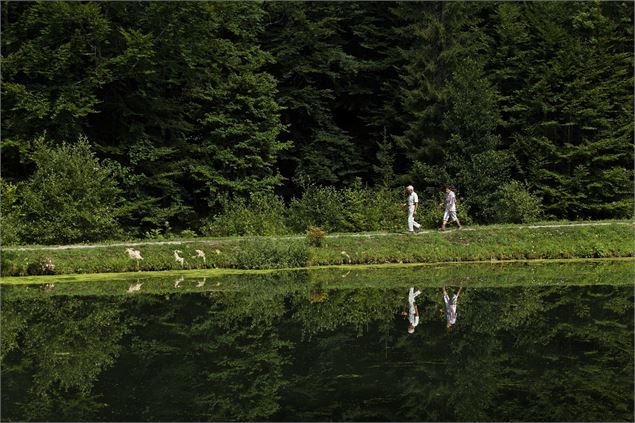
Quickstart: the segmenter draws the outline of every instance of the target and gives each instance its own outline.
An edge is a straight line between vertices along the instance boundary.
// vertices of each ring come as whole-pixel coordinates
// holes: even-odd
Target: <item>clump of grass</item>
[[[315,247],[321,247],[327,232],[323,229],[319,227],[315,227],[311,226],[306,232],[307,241],[309,245]]]
[[[256,240],[250,239],[242,241],[239,245],[234,261],[235,267],[243,269],[266,269],[277,268],[300,267],[306,266],[308,259],[308,248],[305,242],[298,240],[278,240],[264,238]]]

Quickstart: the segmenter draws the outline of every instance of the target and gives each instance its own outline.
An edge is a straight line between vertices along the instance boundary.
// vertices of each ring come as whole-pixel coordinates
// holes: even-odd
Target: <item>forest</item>
[[[253,214],[266,221],[255,234],[289,233],[320,225],[345,232],[375,229],[380,215],[406,221],[393,206],[403,199],[405,185],[414,184],[425,210],[437,210],[445,183],[455,188],[461,214],[470,222],[489,224],[556,219],[575,220],[633,218],[633,49],[633,2],[26,2],[2,1],[2,99],[1,226],[3,243],[60,243],[185,234],[196,235],[235,235]]]

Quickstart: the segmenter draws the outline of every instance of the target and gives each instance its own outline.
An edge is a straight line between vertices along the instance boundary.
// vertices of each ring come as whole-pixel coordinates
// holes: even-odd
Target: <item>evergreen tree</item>
[[[499,150],[500,138],[494,134],[498,118],[498,110],[495,91],[486,77],[481,64],[475,59],[466,59],[453,75],[448,92],[449,109],[445,114],[443,125],[451,135],[444,152],[444,167],[451,180],[446,182],[456,188],[458,193],[463,196],[472,216],[482,222],[495,222],[499,206],[497,199],[497,191],[509,179],[509,171],[512,164],[511,155],[506,151]]]
[[[531,4],[500,4],[497,10],[496,51],[492,64],[501,96],[502,124],[505,140],[520,162],[518,176],[526,181],[533,190],[543,197],[547,213],[553,216],[568,218],[597,217],[623,217],[632,215],[633,110],[632,91],[633,9],[630,3],[535,3]]]
[[[230,193],[243,196],[252,191],[272,189],[282,181],[274,166],[280,152],[288,146],[277,138],[282,129],[276,95],[275,80],[261,69],[271,58],[259,48],[257,36],[261,29],[262,7],[255,3],[118,3],[35,3],[9,10],[9,27],[3,29],[5,76],[3,80],[3,132],[11,159],[7,174],[16,178],[28,173],[29,167],[18,166],[33,135],[47,129],[47,136],[55,142],[86,132],[100,155],[115,162],[127,202],[126,226],[144,229],[168,226],[195,227],[203,216],[218,208],[219,199]]]
[[[284,107],[283,121],[288,127],[288,139],[293,141],[294,147],[281,160],[281,170],[297,187],[311,183],[340,185],[350,183],[363,166],[360,155],[353,142],[351,135],[338,124],[334,110],[339,90],[355,71],[354,58],[344,52],[341,31],[343,16],[337,4],[314,2],[273,2],[265,4],[268,20],[262,41],[263,47],[274,56],[275,64],[268,68],[278,81],[279,92],[278,101]]]
[[[478,34],[474,33],[478,21],[476,12],[478,5],[448,2],[401,3],[394,12],[407,23],[397,31],[406,47],[399,50],[405,62],[401,70],[402,85],[400,96],[404,113],[396,118],[403,120],[405,133],[395,138],[407,152],[409,160],[422,160],[431,164],[440,163],[444,146],[449,134],[443,124],[444,115],[448,109],[448,93],[450,77],[464,57],[477,54],[480,48]]]

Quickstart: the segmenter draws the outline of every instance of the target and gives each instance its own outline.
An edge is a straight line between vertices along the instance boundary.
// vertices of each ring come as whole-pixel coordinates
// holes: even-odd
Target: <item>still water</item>
[[[107,281],[59,283],[2,287],[2,420],[41,421],[493,421],[633,421],[633,261],[576,264],[428,266],[390,269],[339,269],[262,274],[188,277],[188,273],[168,278],[146,277],[142,274]],[[411,285],[422,292],[416,298],[420,319],[413,334],[408,334],[408,292]],[[446,286],[450,297],[462,287],[456,306],[456,323],[448,330],[442,287]]]

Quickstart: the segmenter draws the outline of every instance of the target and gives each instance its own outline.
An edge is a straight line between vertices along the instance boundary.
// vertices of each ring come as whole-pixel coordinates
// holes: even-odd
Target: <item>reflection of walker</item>
[[[419,311],[417,306],[415,302],[416,297],[421,294],[421,290],[414,291],[414,287],[410,287],[408,298],[409,311],[408,316],[409,320],[408,333],[412,334],[415,330],[415,328],[419,323]]]
[[[450,297],[448,295],[445,287],[443,287],[443,298],[445,306],[446,311],[447,327],[448,330],[451,330],[452,326],[456,323],[457,313],[457,306],[458,298],[461,292],[462,287],[459,288],[458,292]]]

